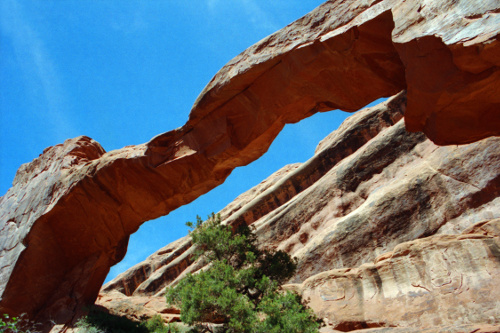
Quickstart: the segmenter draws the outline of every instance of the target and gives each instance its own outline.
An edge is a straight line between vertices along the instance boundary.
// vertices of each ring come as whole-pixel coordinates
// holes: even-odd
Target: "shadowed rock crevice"
[[[362,322],[356,321],[352,322],[344,322],[338,325],[333,327],[333,329],[338,331],[345,332],[349,332],[357,330],[362,330],[372,328],[386,327],[389,326],[384,323],[378,323],[376,322],[372,323],[361,321]]]

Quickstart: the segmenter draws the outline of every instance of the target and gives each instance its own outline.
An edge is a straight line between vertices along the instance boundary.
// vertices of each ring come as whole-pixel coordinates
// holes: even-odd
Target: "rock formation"
[[[0,311],[15,314],[25,312],[35,320],[53,320],[59,324],[71,320],[78,309],[94,301],[110,266],[120,260],[126,250],[128,238],[143,222],[164,215],[222,183],[235,167],[248,164],[262,155],[285,124],[296,122],[317,112],[337,109],[355,111],[374,100],[407,89],[408,99],[405,115],[406,129],[423,132],[437,144],[466,143],[500,134],[499,97],[499,6],[497,0],[457,1],[439,1],[351,0],[327,2],[309,14],[251,47],[231,61],[219,71],[194,103],[188,122],[180,128],[155,137],[148,143],[105,153],[95,141],[83,136],[47,149],[40,157],[19,169],[12,187],[0,200]],[[353,165],[361,174],[349,173],[356,178],[363,179],[365,164]],[[375,246],[381,251],[395,244],[386,243]],[[418,215],[419,207],[408,207],[410,213]],[[293,249],[302,241],[287,242]],[[403,135],[403,125],[394,128]],[[354,264],[362,259],[350,258],[349,262]],[[415,179],[415,187],[426,180]],[[355,189],[348,187],[344,191],[350,193]],[[340,201],[350,202],[347,196]]]
[[[405,107],[405,94],[400,94],[383,104],[357,112],[320,143],[314,156],[305,163],[286,166],[254,188],[243,194],[221,211],[222,220],[232,225],[244,223],[255,226],[260,243],[268,247],[282,249],[299,259],[298,271],[288,287],[300,292],[319,316],[327,319],[333,329],[344,331],[373,327],[424,328],[441,327],[457,333],[462,325],[472,326],[499,325],[500,311],[500,213],[500,138],[491,138],[467,145],[438,147],[421,134],[405,132],[402,118]],[[148,304],[148,299],[156,300],[163,295],[165,288],[187,273],[196,271],[201,265],[192,262],[189,237],[185,237],[159,250],[146,260],[125,272],[103,287],[97,303],[116,314],[135,319],[150,315],[146,310],[131,311],[135,304]],[[167,320],[176,320],[176,314],[164,304],[155,310]]]
[[[391,252],[387,253],[376,259],[374,263],[364,264],[356,268],[351,268],[332,270],[315,275],[305,281],[297,288],[306,299],[310,300],[310,305],[320,317],[326,317],[335,329],[342,331],[350,331],[356,329],[379,327],[395,327],[434,328],[444,325],[485,324],[498,325],[496,332],[500,330],[500,277],[500,218],[481,225],[492,229],[491,233],[480,234],[464,232],[458,235],[437,235],[400,244]]]

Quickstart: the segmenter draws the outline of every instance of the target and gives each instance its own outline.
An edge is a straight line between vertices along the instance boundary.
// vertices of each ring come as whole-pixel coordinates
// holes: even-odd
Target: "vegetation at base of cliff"
[[[24,314],[19,317],[11,317],[7,314],[3,314],[0,318],[0,333],[38,333],[39,331],[37,328],[38,325],[28,319]]]
[[[160,315],[156,315],[144,323],[144,326],[147,328],[148,332],[155,333],[182,333],[187,331],[188,329],[182,327],[175,323],[167,324],[166,326]]]
[[[296,261],[283,251],[262,250],[257,247],[255,234],[245,225],[233,233],[231,227],[222,225],[219,215],[212,214],[205,224],[198,215],[196,225],[190,222],[186,224],[193,229],[190,233],[195,249],[195,260],[201,257],[209,263],[206,268],[194,274],[189,274],[175,286],[167,289],[166,294],[167,303],[177,306],[181,309],[181,320],[188,325],[195,325],[192,332],[270,333],[286,332],[291,333],[307,333],[318,332],[319,324],[312,311],[306,307],[299,296],[289,291],[281,290],[280,285],[293,276],[296,269]]]
[[[89,314],[78,321],[76,325],[77,329],[77,333],[181,333],[187,331],[174,323],[165,324],[160,315],[157,315],[146,321],[142,322],[136,322],[123,317],[110,314],[97,310],[91,310]]]

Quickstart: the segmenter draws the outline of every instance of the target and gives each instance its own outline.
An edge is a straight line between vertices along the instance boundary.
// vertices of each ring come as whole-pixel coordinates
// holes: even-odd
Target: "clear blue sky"
[[[304,15],[321,4],[322,0],[226,0],[109,1],[52,0],[35,1],[1,0],[0,5],[0,196],[7,191],[19,166],[34,159],[46,148],[80,135],[87,135],[98,141],[107,151],[146,142],[156,135],[183,125],[197,96],[217,71],[232,58],[256,42]],[[314,116],[295,125],[288,125],[265,156],[248,166],[236,169],[224,184],[190,204],[160,219],[146,223],[132,236],[126,258],[112,269],[108,280],[146,257],[161,247],[187,233],[184,223],[199,214],[203,217],[220,210],[238,195],[255,185],[286,164],[304,161],[311,157],[318,142],[337,127],[348,114],[336,111]]]

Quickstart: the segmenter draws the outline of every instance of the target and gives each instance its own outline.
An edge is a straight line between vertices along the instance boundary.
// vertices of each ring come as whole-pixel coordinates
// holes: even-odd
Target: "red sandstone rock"
[[[468,142],[499,134],[498,89],[498,2],[491,0],[475,4],[451,2],[432,4],[415,0],[402,3],[394,0],[372,1],[351,1],[326,2],[311,13],[251,47],[220,70],[195,102],[188,121],[183,127],[158,136],[148,143],[107,153],[89,138],[81,137],[52,148],[33,162],[20,168],[11,190],[0,200],[1,239],[0,258],[0,311],[14,313],[26,312],[36,320],[52,319],[59,323],[71,320],[77,308],[93,302],[110,266],[120,260],[126,249],[128,238],[144,221],[164,215],[222,183],[235,167],[248,164],[263,154],[286,123],[296,122],[316,112],[338,108],[352,112],[379,97],[392,95],[404,88],[408,88],[408,106],[405,116],[409,130],[423,130],[436,142],[443,144]],[[360,175],[354,177],[363,178],[365,165],[357,165]],[[359,202],[360,198],[346,196],[345,202]]]
[[[408,93],[408,103],[405,118],[407,129],[411,131],[423,131],[431,140],[440,145],[472,142],[490,136],[499,135],[500,127],[500,22],[498,14],[500,10],[500,3],[495,0],[457,2],[447,1],[397,1],[392,8],[395,24],[395,28],[392,33],[394,45],[405,67],[406,82]]]
[[[294,287],[315,302],[312,307],[322,317],[327,317],[332,326],[344,331],[367,327],[398,326],[402,329],[393,332],[413,332],[416,327],[440,326],[441,332],[460,332],[464,325],[472,323],[471,331],[484,324],[497,324],[498,293],[496,273],[500,268],[498,264],[500,225],[491,219],[500,217],[500,172],[500,139],[492,138],[464,146],[438,147],[420,134],[406,133],[401,119],[405,104],[405,95],[401,94],[385,103],[360,111],[347,119],[340,127],[321,142],[314,156],[307,162],[284,167],[256,187],[241,195],[221,212],[224,222],[232,224],[247,223],[256,226],[259,241],[266,246],[285,250],[299,259],[298,273],[291,281],[303,283]],[[158,251],[144,262],[122,274],[100,290],[103,297],[115,291],[128,295],[130,304],[134,304],[136,298],[162,296],[165,287],[176,282],[180,276],[200,268],[199,263],[189,266],[189,241],[185,238]],[[437,292],[421,294],[415,284],[430,288],[422,283],[441,278],[432,274],[448,274],[437,270],[441,264],[450,262],[462,258],[453,267],[454,276],[464,276],[463,287],[455,292],[461,295],[454,301],[456,295]],[[322,301],[314,284],[333,278],[332,271],[343,284],[344,299]],[[386,283],[383,287],[364,287],[380,270],[380,283]],[[434,308],[427,314],[427,303],[446,310],[442,313]],[[495,290],[489,296],[481,292],[489,288]],[[400,313],[392,316],[392,302]],[[359,296],[358,283],[367,290]],[[377,296],[360,302],[370,292]],[[455,306],[463,310],[459,313],[452,312]],[[148,267],[148,274],[141,268]]]

